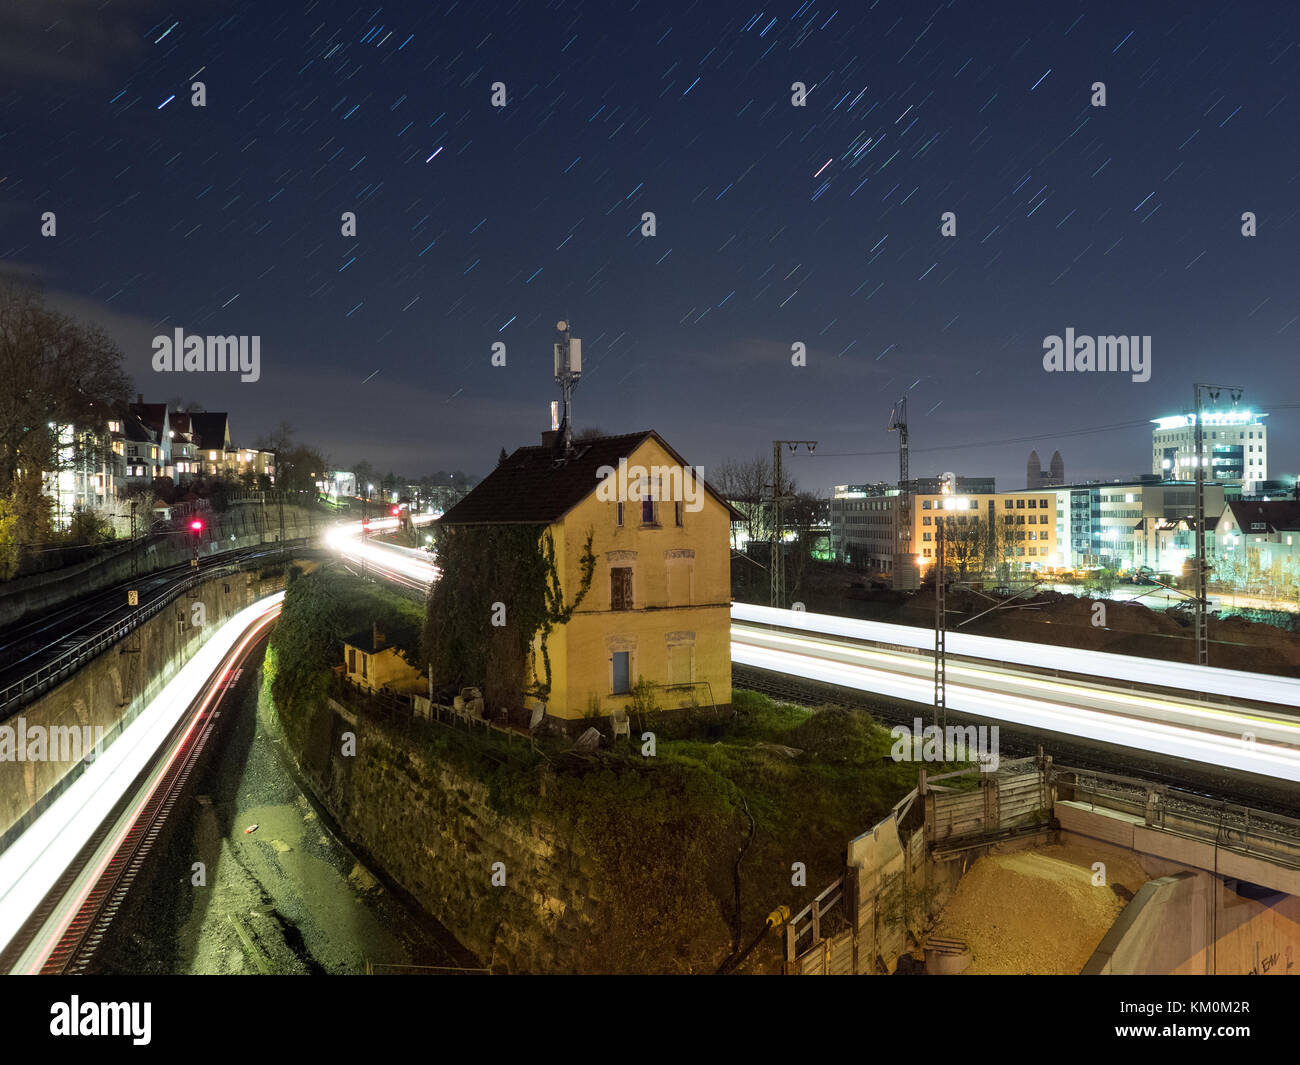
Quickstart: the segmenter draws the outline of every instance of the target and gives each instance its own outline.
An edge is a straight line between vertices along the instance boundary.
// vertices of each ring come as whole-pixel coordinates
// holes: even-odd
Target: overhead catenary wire
[[[1141,419],[1133,421],[1061,431],[1048,431],[1006,438],[952,444],[934,445],[923,447],[909,446],[909,452],[931,452],[961,450],[1028,443],[1149,426],[1151,419]],[[829,452],[821,451],[813,453],[813,458],[868,457],[893,456],[897,450],[889,448],[880,450],[847,452]],[[1272,410],[1300,409],[1300,403],[1270,404]]]

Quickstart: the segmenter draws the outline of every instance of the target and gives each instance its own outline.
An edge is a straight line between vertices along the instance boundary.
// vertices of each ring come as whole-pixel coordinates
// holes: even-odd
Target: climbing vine
[[[595,567],[590,529],[579,562],[579,582],[572,602],[566,605],[552,535],[544,525],[447,526],[436,531],[440,576],[429,596],[423,638],[423,652],[433,671],[435,686],[445,693],[467,685],[482,685],[489,706],[519,706],[525,694],[545,701],[550,695],[551,671],[547,641],[554,628],[567,622],[588,593]],[[524,687],[527,657],[540,631],[537,652],[543,667],[530,686]]]
[[[546,611],[540,624],[541,636],[539,644],[544,670],[544,679],[538,676],[528,693],[545,703],[549,700],[552,676],[548,647],[548,639],[555,626],[566,624],[589,591],[593,577],[596,560],[592,551],[593,531],[589,529],[580,560],[580,581],[573,602],[566,607],[563,602],[563,591],[555,558],[553,538],[548,530],[542,538],[541,543],[545,569],[546,587],[545,593]]]

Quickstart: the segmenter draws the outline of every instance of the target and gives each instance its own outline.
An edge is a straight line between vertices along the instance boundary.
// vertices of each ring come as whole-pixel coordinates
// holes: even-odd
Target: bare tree
[[[761,456],[748,460],[727,459],[713,468],[708,479],[711,485],[743,515],[743,530],[748,540],[760,540],[770,537],[771,462],[767,458]],[[733,537],[733,548],[738,546],[736,533]]]

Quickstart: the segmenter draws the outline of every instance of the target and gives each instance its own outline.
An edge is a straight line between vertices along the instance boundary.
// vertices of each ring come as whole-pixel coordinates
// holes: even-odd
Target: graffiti
[[[1254,964],[1246,975],[1264,975],[1275,969],[1283,956],[1276,952],[1261,957],[1261,943],[1257,940],[1254,946]],[[1283,972],[1290,973],[1293,967],[1292,948],[1289,944],[1285,949],[1286,962]]]

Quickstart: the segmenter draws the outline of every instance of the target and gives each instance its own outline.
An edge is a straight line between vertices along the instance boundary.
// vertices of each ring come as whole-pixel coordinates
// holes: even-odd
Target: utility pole
[[[581,351],[581,340],[572,337],[570,323],[566,320],[559,320],[555,326],[561,339],[554,346],[554,376],[561,387],[563,407],[563,451],[567,457],[572,448],[572,393],[582,372]]]
[[[790,498],[785,495],[781,448],[785,444],[793,454],[801,446],[806,446],[811,454],[817,445],[817,441],[795,440],[774,440],[773,446],[772,519],[773,536],[770,563],[771,590],[770,606],[783,609],[785,597],[784,557],[781,547],[781,540],[783,529],[782,504]]]
[[[934,701],[936,726],[941,730],[946,726],[946,585],[945,558],[945,534],[947,514],[941,499],[935,523],[935,623]],[[942,484],[942,493],[946,496],[951,492],[952,483],[945,474]]]
[[[1207,393],[1212,403],[1218,403],[1222,391],[1228,391],[1234,406],[1239,402],[1244,391],[1241,387],[1194,383],[1194,435],[1196,459],[1196,517],[1195,521],[1196,543],[1195,569],[1196,573],[1196,617],[1195,621],[1196,663],[1208,666],[1208,564],[1206,553],[1205,474],[1206,461],[1204,450],[1203,414],[1202,395]]]
[[[896,510],[897,520],[896,538],[893,564],[892,585],[897,590],[913,590],[919,586],[919,574],[914,558],[912,544],[912,516],[908,442],[907,403],[906,397],[901,397],[894,407],[888,429],[899,433],[899,496]]]

